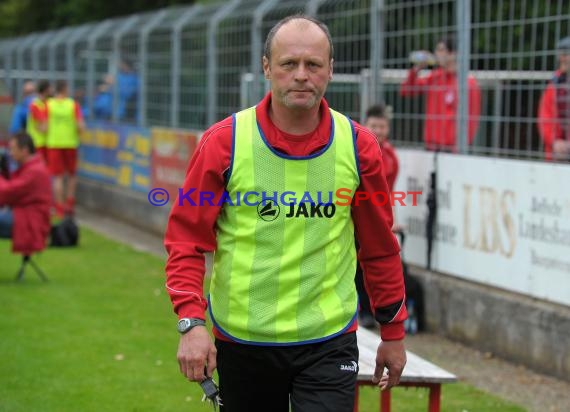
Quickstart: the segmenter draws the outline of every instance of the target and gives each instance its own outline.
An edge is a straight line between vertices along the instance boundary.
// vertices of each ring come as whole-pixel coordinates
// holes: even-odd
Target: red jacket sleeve
[[[477,82],[475,78],[470,77],[468,82],[469,86],[469,119],[468,128],[469,144],[472,144],[477,132],[479,122],[481,107],[481,92]]]
[[[16,173],[8,180],[1,176],[0,177],[0,206],[5,205],[12,206],[20,204],[22,199],[28,195],[30,188],[34,187],[34,175],[29,173]]]
[[[204,253],[214,251],[216,247],[215,225],[221,207],[214,201],[212,206],[207,202],[200,202],[200,193],[211,192],[215,199],[220,199],[225,189],[224,173],[228,168],[230,163],[232,139],[230,118],[213,126],[205,132],[190,162],[182,189],[185,196],[178,196],[172,208],[167,225],[164,244],[168,254],[165,271],[167,276],[166,287],[176,312],[179,318],[186,317],[205,319],[206,300],[203,295],[203,282],[205,271],[205,262]]]
[[[426,92],[430,83],[431,79],[431,73],[426,77],[418,77],[419,70],[413,68],[409,70],[408,75],[405,81],[401,84],[400,89],[400,95],[403,97],[415,96],[421,93]]]
[[[79,103],[75,102],[75,118],[78,122],[83,120],[83,116],[81,111],[81,107]]]
[[[364,275],[365,287],[370,298],[375,317],[381,325],[381,336],[383,340],[398,340],[403,338],[405,333],[403,323],[407,316],[405,305],[405,291],[399,244],[391,230],[393,223],[391,201],[380,206],[369,200],[362,201],[357,205],[353,201],[352,212],[357,238],[360,246],[359,259]],[[358,157],[360,166],[360,186],[357,190],[370,193],[377,192],[389,193],[389,189],[383,173],[383,166],[381,150],[374,136],[366,129],[356,124]]]
[[[33,119],[38,122],[46,121],[47,119],[46,111],[41,109],[36,104],[32,103],[29,108],[30,114]]]
[[[538,130],[544,144],[544,150],[548,158],[549,158],[552,151],[552,145],[556,139],[560,136],[561,132],[558,120],[558,112],[556,102],[556,92],[553,84],[549,83],[541,97],[539,104],[538,115]]]

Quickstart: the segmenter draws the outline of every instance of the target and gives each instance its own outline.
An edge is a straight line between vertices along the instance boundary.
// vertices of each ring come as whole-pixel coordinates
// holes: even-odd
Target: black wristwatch
[[[205,326],[205,321],[201,319],[193,318],[183,318],[179,320],[177,325],[177,329],[179,333],[184,334],[188,332],[193,328],[196,326]]]

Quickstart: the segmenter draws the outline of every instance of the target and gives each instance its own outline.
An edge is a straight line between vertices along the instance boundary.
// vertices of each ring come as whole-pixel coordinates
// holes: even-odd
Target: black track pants
[[[353,412],[357,374],[358,352],[356,333],[347,333],[324,342],[283,347],[247,345],[216,340],[218,370],[223,412],[288,412],[290,402],[292,412]]]

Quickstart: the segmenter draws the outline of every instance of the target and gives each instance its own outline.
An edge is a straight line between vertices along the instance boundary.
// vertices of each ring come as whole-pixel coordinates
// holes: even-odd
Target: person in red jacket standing
[[[177,356],[180,370],[188,380],[200,382],[217,368],[224,412],[290,411],[315,412],[334,409],[339,412],[353,412],[358,362],[356,335],[357,298],[354,283],[355,262],[354,231],[362,245],[359,255],[380,328],[374,382],[385,390],[397,384],[406,361],[404,344],[405,292],[398,242],[392,232],[392,214],[390,204],[380,205],[367,201],[335,207],[334,200],[305,201],[304,193],[334,193],[337,187],[366,192],[388,191],[379,147],[372,132],[330,108],[323,96],[332,77],[334,50],[329,30],[321,21],[299,14],[282,19],[268,33],[262,59],[265,78],[271,82],[271,90],[260,103],[215,124],[205,132],[191,160],[183,186],[169,216],[164,243],[168,253],[166,286],[179,320],[178,329],[181,335]],[[204,253],[215,251],[209,299],[202,296],[205,267]],[[249,201],[245,195],[239,204],[219,203],[225,193],[235,200],[240,194],[253,194]],[[214,327],[214,343],[205,327],[205,312],[208,307]],[[328,216],[306,212],[324,204],[335,212]],[[261,193],[281,199],[264,201]],[[215,201],[203,202],[204,193]]]
[[[390,132],[390,107],[383,104],[378,104],[370,107],[367,111],[366,115],[365,126],[374,133],[380,147],[382,154],[385,175],[390,191],[393,191],[399,169],[399,161],[395,149],[388,140]]]
[[[381,150],[385,176],[390,192],[392,192],[396,181],[399,169],[399,161],[395,150],[388,140],[390,132],[390,108],[382,103],[369,107],[366,113],[365,126],[374,133]],[[371,328],[376,326],[376,322],[371,308],[370,299],[366,291],[364,281],[364,276],[359,261],[356,267],[356,275],[355,279],[359,300],[360,307],[359,314],[359,324],[367,328]],[[395,221],[391,231],[397,231],[399,228]]]
[[[12,252],[28,255],[45,249],[50,227],[51,185],[49,173],[41,156],[36,153],[32,138],[27,133],[20,133],[11,138],[9,144],[11,157],[20,167],[7,179],[0,175],[0,237],[12,239]]]
[[[455,39],[451,35],[439,40],[434,51],[438,66],[425,77],[420,77],[420,71],[426,67],[427,62],[419,62],[409,71],[407,79],[401,84],[400,93],[402,97],[408,97],[426,93],[426,107],[424,127],[424,138],[426,149],[431,150],[456,151],[456,120],[459,96],[458,95],[456,52]],[[475,77],[468,75],[469,109],[468,142],[472,143],[477,131],[479,121],[481,96],[479,87]]]
[[[559,54],[559,68],[555,73],[553,78],[548,84],[540,100],[538,112],[538,129],[544,145],[545,158],[548,160],[570,160],[570,37],[566,37],[559,42],[557,46]]]

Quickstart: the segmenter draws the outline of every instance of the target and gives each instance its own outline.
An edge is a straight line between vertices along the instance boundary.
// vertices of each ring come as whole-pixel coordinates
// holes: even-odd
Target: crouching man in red
[[[49,173],[42,158],[36,153],[32,138],[26,132],[13,136],[9,142],[10,156],[18,164],[18,168],[8,179],[0,175],[0,237],[13,239],[12,252],[28,255],[44,249],[50,228],[51,183]]]

